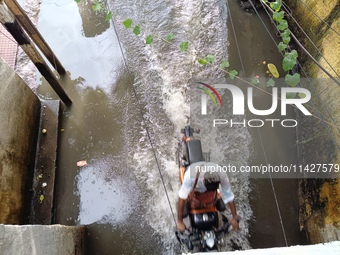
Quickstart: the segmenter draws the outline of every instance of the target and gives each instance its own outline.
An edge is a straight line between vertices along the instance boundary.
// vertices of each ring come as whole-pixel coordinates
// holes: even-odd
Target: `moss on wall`
[[[300,50],[299,54],[302,58],[303,65],[307,72],[308,76],[314,78],[312,83],[306,87],[312,92],[312,99],[316,109],[320,112],[312,111],[315,115],[320,114],[325,120],[325,122],[312,120],[302,116],[303,126],[299,127],[298,134],[300,141],[309,141],[299,145],[301,157],[300,158],[302,164],[315,163],[340,164],[340,90],[340,86],[330,79],[326,73],[313,61],[306,54]],[[318,52],[306,36],[299,31],[295,25],[291,22],[292,28],[294,32],[305,47],[313,56],[331,75],[339,80],[340,68],[340,0],[305,0],[301,1],[287,0],[286,2],[292,11],[294,16],[322,53]],[[340,235],[340,182],[336,179],[326,179],[322,180],[314,179],[305,179],[300,182],[300,196],[301,201],[300,216],[300,228],[306,230],[310,242],[314,243],[337,240]]]

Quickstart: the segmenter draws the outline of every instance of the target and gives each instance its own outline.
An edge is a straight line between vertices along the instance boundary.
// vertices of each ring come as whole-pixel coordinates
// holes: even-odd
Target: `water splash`
[[[175,215],[179,186],[176,156],[176,149],[181,135],[179,130],[189,123],[205,126],[190,115],[192,106],[190,99],[194,82],[199,80],[203,81],[210,80],[224,82],[224,75],[210,66],[201,66],[197,63],[198,59],[208,54],[214,54],[217,62],[227,58],[227,35],[226,20],[227,16],[226,5],[221,1],[111,1],[111,5],[117,13],[115,20],[119,35],[127,54],[128,68],[134,73],[135,79],[134,86],[140,101],[138,107],[142,107],[145,122],[140,129],[136,129],[134,134],[139,136],[139,142],[130,155],[135,165],[134,172],[137,179],[145,184],[144,188],[148,191],[149,198],[144,201],[147,205],[146,218],[150,226],[161,235],[164,246],[168,249],[165,253],[172,253],[177,243],[174,236],[175,223],[172,217],[171,206]],[[216,129],[212,134],[211,127],[206,126],[202,131],[203,136],[203,146],[212,152],[212,160],[221,164],[230,161],[239,165],[246,164],[249,154],[250,135],[246,129],[226,133]],[[239,211],[244,220],[241,226],[243,230],[229,237],[243,249],[249,248],[249,244],[247,239],[248,229],[247,221],[251,214],[248,198],[249,186],[247,179],[230,178],[236,195]],[[189,50],[182,54],[176,47],[157,40],[150,46],[144,45],[144,39],[147,34],[154,34],[165,36],[171,32],[175,32],[175,45],[183,41],[190,41]],[[143,33],[137,37],[133,35],[131,31],[125,29],[119,24],[127,18],[132,18],[135,24],[141,24]],[[153,144],[151,148],[148,138],[149,134]],[[160,173],[154,157],[159,161]],[[171,208],[166,198],[166,191],[169,197]],[[165,190],[160,175],[165,179]]]
[[[139,192],[135,182],[132,178],[121,174],[118,176],[111,176],[117,174],[112,171],[112,166],[118,162],[111,158],[105,158],[107,159],[97,161],[80,169],[76,181],[77,188],[76,195],[80,197],[79,213],[78,220],[79,224],[86,225],[94,223],[104,224],[108,224],[115,226],[126,221],[138,205],[139,197]]]

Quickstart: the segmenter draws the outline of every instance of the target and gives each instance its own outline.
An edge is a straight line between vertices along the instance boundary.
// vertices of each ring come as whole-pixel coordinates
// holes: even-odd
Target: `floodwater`
[[[73,105],[65,110],[62,118],[56,191],[55,223],[69,225],[88,225],[87,247],[90,255],[121,254],[176,254],[182,251],[174,235],[178,186],[176,150],[180,135],[179,130],[187,124],[190,113],[190,97],[191,85],[198,80],[225,83],[224,75],[213,67],[197,65],[197,59],[211,53],[218,61],[228,58],[235,69],[239,69],[242,76],[265,75],[265,69],[262,65],[263,60],[279,63],[280,56],[258,21],[256,16],[239,10],[237,1],[228,1],[242,52],[244,71],[240,65],[226,1],[143,1],[113,0],[109,3],[114,15],[113,22],[105,22],[105,12],[93,13],[90,2],[84,1],[77,5],[74,0],[42,0],[38,27],[68,72],[62,79],[65,89],[73,101]],[[232,233],[226,237],[226,250],[292,245],[299,243],[297,219],[297,183],[293,180],[278,180],[239,178],[230,175],[239,214],[242,218],[240,231]],[[264,153],[269,162],[290,162],[296,160],[294,142],[296,130],[238,128],[220,132],[202,124],[202,120],[191,116],[190,123],[200,127],[204,151],[210,151],[211,160],[221,164],[242,165],[264,163]],[[175,35],[174,45],[167,44],[156,38],[151,46],[144,43],[145,36],[152,33],[164,37],[171,32]],[[121,22],[130,17],[135,24],[141,24],[142,35],[137,36],[122,26]],[[42,98],[49,99],[57,98],[46,83],[42,80],[38,92]],[[183,53],[178,50],[178,44],[183,41],[190,41],[188,52]],[[77,161],[87,161],[86,166],[78,167]],[[278,210],[274,193],[280,206]],[[288,235],[288,243],[282,241]]]

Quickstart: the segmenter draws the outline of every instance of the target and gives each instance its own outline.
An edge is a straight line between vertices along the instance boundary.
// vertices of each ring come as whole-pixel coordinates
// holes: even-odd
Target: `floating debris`
[[[86,160],[81,160],[83,161],[78,161],[77,164],[78,167],[86,166],[87,164]]]
[[[40,195],[40,196],[39,200],[40,198],[40,203],[42,203],[44,199],[44,195]]]
[[[47,132],[47,130],[46,129],[42,129],[42,133],[46,134]]]
[[[275,65],[271,63],[270,62],[267,66],[269,70],[269,71],[273,76],[275,78],[279,78],[279,73]]]
[[[45,182],[41,184],[43,185],[42,186],[43,188],[47,186],[47,183]]]

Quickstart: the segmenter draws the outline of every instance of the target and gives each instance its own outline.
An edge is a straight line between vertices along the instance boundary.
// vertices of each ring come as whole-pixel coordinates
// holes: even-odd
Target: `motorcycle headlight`
[[[206,244],[210,249],[214,247],[215,243],[215,235],[211,230],[210,232],[206,232],[204,236],[205,242]]]
[[[210,237],[206,239],[206,244],[209,248],[213,248],[215,244],[215,241],[213,237]]]

